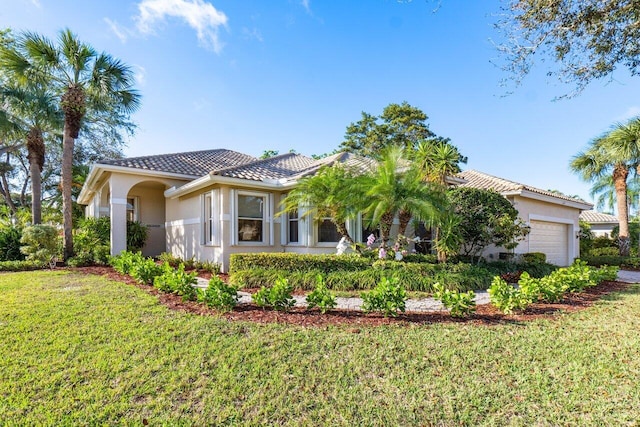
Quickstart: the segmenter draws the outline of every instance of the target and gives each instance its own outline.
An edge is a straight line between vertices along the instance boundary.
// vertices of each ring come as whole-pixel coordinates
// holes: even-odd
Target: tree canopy
[[[460,220],[458,227],[463,239],[462,252],[469,256],[480,256],[484,249],[490,245],[512,249],[516,247],[518,241],[523,239],[528,234],[529,229],[518,217],[518,212],[507,199],[500,194],[492,190],[487,190],[465,187],[458,187],[449,191],[450,205]]]
[[[427,122],[428,116],[420,109],[409,104],[405,101],[399,104],[392,103],[385,107],[381,115],[376,116],[363,112],[360,120],[349,125],[346,130],[345,139],[340,146],[341,150],[360,154],[368,157],[379,158],[384,150],[389,147],[398,146],[408,151],[415,151],[421,141],[431,138],[438,138],[429,128]]]
[[[558,64],[551,63],[548,68],[548,75],[554,75],[564,82],[574,84],[576,89],[568,95],[579,93],[590,81],[610,75],[618,66],[626,67],[634,76],[640,72],[640,0],[505,0],[502,17],[497,26],[503,34],[505,42],[499,46],[505,60],[503,67],[518,84],[530,71],[536,58],[542,60],[549,58]]]

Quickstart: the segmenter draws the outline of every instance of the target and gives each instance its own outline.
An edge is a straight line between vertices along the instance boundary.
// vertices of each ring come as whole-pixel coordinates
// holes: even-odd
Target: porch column
[[[127,249],[126,242],[126,214],[127,194],[122,191],[123,190],[122,186],[114,185],[116,180],[111,180],[110,191],[111,196],[110,205],[110,217],[111,231],[110,235],[111,239],[111,255],[116,256]]]

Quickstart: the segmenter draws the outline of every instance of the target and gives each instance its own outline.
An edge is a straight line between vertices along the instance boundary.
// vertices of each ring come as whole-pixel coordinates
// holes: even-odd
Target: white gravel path
[[[406,300],[406,312],[434,312],[447,310],[443,306],[441,302],[432,298],[424,298],[420,299],[410,299]],[[358,311],[362,310],[363,301],[361,298],[353,297],[348,298],[344,297],[336,297],[337,304],[336,308],[340,309]],[[640,272],[634,271],[620,270],[618,274],[618,280],[623,282],[632,283],[640,283]],[[475,299],[477,305],[489,304],[489,295],[487,291],[475,291],[476,296]],[[251,294],[243,291],[239,291],[239,304],[248,304],[252,302]],[[307,307],[304,295],[294,295],[295,303],[295,307]],[[196,287],[205,289],[208,285],[208,280],[197,277],[198,281]]]

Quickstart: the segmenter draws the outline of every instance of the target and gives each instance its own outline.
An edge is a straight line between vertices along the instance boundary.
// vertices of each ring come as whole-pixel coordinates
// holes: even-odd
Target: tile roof
[[[504,193],[522,191],[527,191],[564,200],[581,203],[589,204],[583,200],[571,197],[553,192],[522,184],[487,174],[474,170],[467,170],[454,175],[467,181],[459,186],[463,187],[467,187],[483,189],[491,189],[500,193]]]
[[[99,164],[117,166],[151,171],[164,172],[185,175],[195,177],[200,177],[205,175],[212,171],[241,165],[256,161],[256,158],[245,154],[230,150],[224,149],[206,150],[166,154],[127,158],[102,160],[98,162]]]
[[[269,180],[275,180],[289,177],[298,173],[312,166],[314,162],[314,159],[295,153],[287,153],[285,154],[240,165],[212,171],[213,175],[258,181]]]
[[[615,216],[591,210],[587,210],[580,213],[580,220],[590,223],[618,223],[619,221],[617,217]]]

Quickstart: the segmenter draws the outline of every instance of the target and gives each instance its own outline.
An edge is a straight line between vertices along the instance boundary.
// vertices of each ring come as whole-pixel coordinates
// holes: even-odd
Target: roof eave
[[[585,202],[574,201],[542,194],[525,189],[521,189],[517,190],[513,190],[500,193],[505,196],[520,196],[526,198],[537,200],[573,208],[581,210],[589,210],[593,208],[592,204]]]
[[[176,188],[170,188],[164,192],[165,198],[172,199],[186,195],[202,189],[214,184],[223,184],[264,189],[278,189],[287,188],[287,185],[279,181],[258,181],[246,179],[221,176],[214,174],[208,174],[181,186]]]

